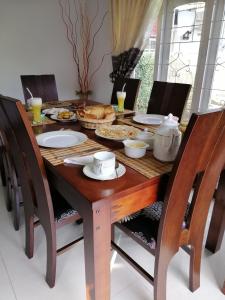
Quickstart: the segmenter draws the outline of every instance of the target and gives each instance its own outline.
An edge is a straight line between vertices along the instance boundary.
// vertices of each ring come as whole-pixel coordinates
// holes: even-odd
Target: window
[[[142,112],[146,112],[147,110],[148,103],[153,82],[153,78],[155,61],[156,39],[157,30],[157,26],[155,23],[152,30],[149,34],[149,41],[147,46],[144,51],[142,56],[135,69],[133,74],[134,78],[140,78],[141,80],[141,84],[138,97],[136,104],[136,110]]]
[[[224,82],[225,74],[225,18],[224,1],[219,1],[217,6],[215,8],[215,12],[214,17],[211,24],[211,35],[209,39],[210,44],[208,58],[206,63],[205,72],[205,76],[202,91],[202,101],[200,107],[202,111],[207,110],[218,108],[225,105],[225,86]]]
[[[225,86],[224,82],[225,74],[225,0],[203,0],[199,1],[181,0],[164,0],[163,7],[158,28],[157,38],[150,35],[148,48],[144,51],[143,56],[135,70],[135,76],[141,78],[143,86],[138,100],[137,109],[145,111],[148,103],[150,91],[153,80],[187,83],[192,84],[192,89],[183,116],[183,121],[187,121],[192,112],[205,111],[220,107],[225,105]],[[143,66],[148,66],[148,70]]]

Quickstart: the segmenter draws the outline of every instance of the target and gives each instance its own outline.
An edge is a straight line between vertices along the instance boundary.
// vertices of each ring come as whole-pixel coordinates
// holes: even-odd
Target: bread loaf
[[[87,119],[99,120],[106,119],[111,119],[115,117],[115,113],[113,107],[110,105],[94,105],[92,106],[87,106],[83,109],[82,110],[78,110],[77,113],[80,117]]]

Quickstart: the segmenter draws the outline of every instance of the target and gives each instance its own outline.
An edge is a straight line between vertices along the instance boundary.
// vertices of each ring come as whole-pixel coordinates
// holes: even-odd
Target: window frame
[[[153,75],[154,80],[167,81],[168,68],[168,64],[170,52],[170,44],[166,43],[166,41],[171,40],[171,34],[172,30],[166,30],[169,24],[172,25],[173,14],[169,13],[172,11],[178,6],[184,5],[190,3],[201,2],[205,2],[205,6],[202,29],[198,58],[194,83],[192,100],[190,113],[208,111],[208,105],[210,100],[210,96],[214,71],[214,67],[209,62],[215,62],[217,55],[217,51],[219,43],[219,38],[217,41],[212,39],[212,35],[219,34],[222,27],[222,21],[218,28],[216,22],[212,22],[212,20],[222,20],[225,5],[225,0],[201,0],[197,1],[185,0],[164,0],[158,21],[158,31],[156,43],[155,61],[154,76]],[[170,29],[173,26],[169,26]]]

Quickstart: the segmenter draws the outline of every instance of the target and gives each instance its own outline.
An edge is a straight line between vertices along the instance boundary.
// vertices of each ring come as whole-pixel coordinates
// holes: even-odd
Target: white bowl
[[[138,140],[124,140],[123,143],[125,147],[124,149],[125,153],[128,157],[135,158],[140,158],[144,156],[146,152],[146,150],[149,146],[150,145],[142,141]]]
[[[136,137],[136,139],[144,142],[148,144],[149,145],[148,150],[152,150],[153,148],[154,134],[150,132],[149,133],[147,129],[144,129],[144,131],[142,131],[139,133],[138,134]]]

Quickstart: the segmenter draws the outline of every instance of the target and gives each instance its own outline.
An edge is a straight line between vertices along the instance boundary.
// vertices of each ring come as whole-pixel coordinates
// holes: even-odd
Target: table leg
[[[216,192],[215,197],[215,202],[213,210],[209,229],[206,244],[206,248],[212,252],[214,253],[218,251],[220,249],[225,229],[225,171],[222,171]]]
[[[85,214],[84,219],[84,243],[85,261],[86,283],[86,300],[110,300],[110,274],[111,240],[111,223],[110,208],[107,203],[96,204]]]

